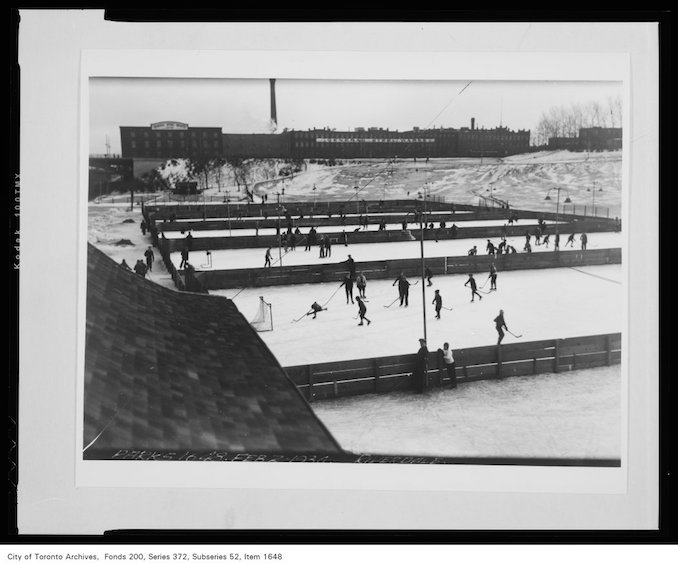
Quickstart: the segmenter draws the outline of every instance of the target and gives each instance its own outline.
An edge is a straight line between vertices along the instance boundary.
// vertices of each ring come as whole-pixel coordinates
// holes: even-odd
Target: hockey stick
[[[447,308],[449,307],[442,306],[442,308],[446,310],[451,311],[454,309],[451,307]]]
[[[293,319],[292,323],[293,322],[298,322],[304,318],[305,317],[311,315],[315,313],[317,314],[318,312],[325,311],[328,309],[326,308],[321,308],[320,310],[316,311],[310,311],[306,313],[299,318],[297,319]]]
[[[509,330],[507,328],[507,332],[516,338],[520,338],[524,335],[521,335],[523,334],[517,335],[513,333]]]
[[[388,305],[384,305],[385,308],[391,308],[389,307],[393,305],[393,304],[401,298],[399,297],[397,297],[393,302]]]

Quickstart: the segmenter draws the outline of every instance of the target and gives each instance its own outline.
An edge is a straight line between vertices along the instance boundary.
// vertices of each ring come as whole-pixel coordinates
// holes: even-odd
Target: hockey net
[[[272,312],[272,308],[271,304],[265,301],[263,297],[260,297],[259,309],[254,319],[251,320],[250,323],[256,331],[260,332],[273,330]]]

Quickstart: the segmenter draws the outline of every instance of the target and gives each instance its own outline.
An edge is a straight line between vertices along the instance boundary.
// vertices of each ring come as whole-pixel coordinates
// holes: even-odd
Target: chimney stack
[[[277,127],[277,112],[276,108],[275,85],[275,79],[270,79],[270,116],[273,127]]]
[[[471,119],[471,130],[474,130],[475,128],[475,119],[473,116]]]

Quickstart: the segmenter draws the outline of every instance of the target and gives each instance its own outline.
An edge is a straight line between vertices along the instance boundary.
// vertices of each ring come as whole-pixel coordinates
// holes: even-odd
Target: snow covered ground
[[[344,448],[356,454],[468,457],[474,456],[579,458],[619,458],[621,454],[621,384],[619,365],[579,371],[473,382],[461,384],[455,389],[436,389],[421,395],[403,392],[313,402],[314,411]]]
[[[621,283],[621,265],[499,272],[496,292],[482,294],[483,299],[472,302],[465,275],[436,276],[433,285],[425,288],[428,348],[435,350],[447,341],[454,349],[495,344],[496,336],[493,320],[502,308],[509,329],[526,341],[622,331],[623,321],[624,287]],[[372,280],[367,285],[367,317],[372,321],[371,325],[358,326],[358,306],[347,302],[344,289],[333,283],[264,287],[239,290],[211,290],[211,294],[230,297],[249,321],[257,315],[260,295],[272,305],[274,330],[259,334],[281,363],[286,366],[359,358],[395,355],[417,351],[419,338],[423,336],[423,308],[422,281],[410,288],[409,307],[400,307],[398,301],[387,308],[398,296],[392,280]],[[441,310],[441,320],[436,320],[432,301],[436,288],[440,291],[444,307],[452,307],[453,311]],[[307,312],[314,301],[328,308],[316,317],[306,316],[295,322]],[[486,282],[487,275],[476,276],[479,288]],[[506,342],[514,341],[514,337],[507,335]]]
[[[345,261],[350,254],[356,262],[402,258],[418,258],[421,254],[419,240],[395,242],[351,244],[349,232],[349,245],[333,244],[331,257],[320,259],[317,246],[311,251],[304,251],[303,245],[285,254],[283,249],[282,265],[286,266]],[[217,250],[211,251],[212,263],[211,269],[259,268],[264,266],[265,249],[261,248]],[[486,254],[485,249],[487,243],[486,239],[454,239],[440,240],[437,244],[433,239],[424,242],[424,257],[465,256],[471,247],[476,246],[479,254]],[[588,235],[588,249],[617,248],[621,246],[624,238],[622,233],[593,233]],[[194,251],[189,254],[189,262],[198,270],[207,269],[206,251]],[[518,253],[522,253],[525,241],[524,236],[507,238],[508,244],[514,246]],[[531,240],[532,252],[553,252],[553,234],[548,247],[534,244],[534,236]],[[171,254],[172,261],[177,268],[180,264],[182,255],[178,251]],[[571,250],[569,246],[565,248],[568,235],[561,235],[560,250]],[[275,265],[279,265],[278,258],[278,247],[272,249]],[[580,249],[579,234],[575,239],[574,249]],[[495,238],[491,240],[496,247],[501,239]],[[411,231],[414,237],[418,236],[417,231]]]

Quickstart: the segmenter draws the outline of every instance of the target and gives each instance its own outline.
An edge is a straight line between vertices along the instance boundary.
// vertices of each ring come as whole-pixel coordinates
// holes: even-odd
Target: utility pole
[[[427,195],[425,186],[422,193],[423,205],[423,211],[420,220],[420,243],[421,265],[422,300],[423,307],[422,311],[423,315],[423,338],[428,343],[427,339],[426,298],[425,267],[424,244],[424,226],[426,219],[426,199]]]

